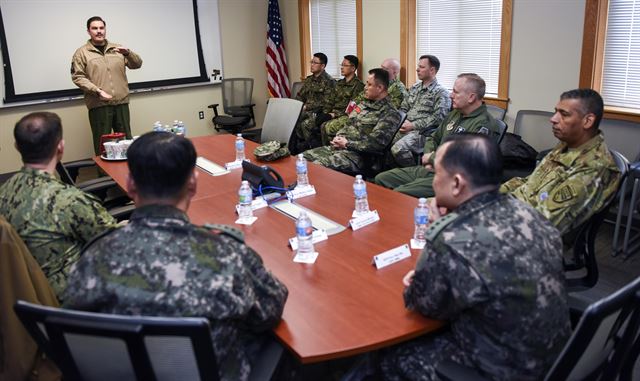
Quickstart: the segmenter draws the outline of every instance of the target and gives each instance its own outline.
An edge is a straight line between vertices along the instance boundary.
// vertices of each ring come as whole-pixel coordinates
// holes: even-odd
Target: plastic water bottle
[[[159,132],[163,131],[162,123],[160,121],[156,121],[153,125],[153,131],[155,132]]]
[[[364,213],[369,212],[369,207],[367,197],[366,184],[361,175],[357,175],[353,187],[355,199],[355,209],[356,213],[360,214]]]
[[[311,220],[305,211],[301,210],[298,218],[296,221],[296,232],[298,244],[297,254],[300,255],[310,254],[314,252],[312,237],[313,229]]]
[[[183,136],[186,137],[186,129],[185,125],[183,121],[178,121],[177,131],[177,135]]]
[[[242,139],[242,134],[237,134],[237,139],[236,137],[235,144],[236,156],[235,161],[240,162],[244,160],[245,160],[245,143],[243,137]]]
[[[298,187],[304,187],[309,186],[308,174],[307,169],[307,162],[302,153],[298,154],[296,162],[297,184]]]
[[[242,182],[238,192],[239,200],[239,204],[238,213],[240,218],[252,217],[253,213],[251,208],[252,198],[252,190],[247,180],[242,181]]]
[[[171,130],[172,133],[177,134],[178,132],[178,120],[174,120],[172,125]]]
[[[414,211],[414,221],[415,227],[414,234],[413,238],[415,242],[422,244],[426,243],[425,237],[428,221],[429,215],[429,211],[427,207],[427,198],[421,198],[418,200],[418,204]]]

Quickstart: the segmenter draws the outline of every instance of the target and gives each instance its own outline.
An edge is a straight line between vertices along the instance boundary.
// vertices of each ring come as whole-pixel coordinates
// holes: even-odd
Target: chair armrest
[[[108,209],[108,213],[112,215],[117,221],[128,220],[135,209],[135,205],[133,203],[125,205]]]
[[[208,106],[208,108],[212,108],[214,112],[214,114],[216,117],[219,116],[217,107],[220,105],[216,103],[217,104],[212,104]]]
[[[101,177],[103,178],[92,179],[76,185],[80,189],[85,192],[95,194],[106,190],[113,187],[117,187],[117,183],[113,179],[106,177]]]
[[[83,159],[81,160],[72,161],[63,163],[64,166],[74,182],[76,181],[80,168],[84,168],[93,167],[97,165],[93,159]]]
[[[443,380],[448,381],[464,381],[468,380],[481,381],[489,381],[488,379],[483,377],[477,373],[475,369],[462,365],[450,360],[445,360],[438,364],[435,370],[437,375]]]

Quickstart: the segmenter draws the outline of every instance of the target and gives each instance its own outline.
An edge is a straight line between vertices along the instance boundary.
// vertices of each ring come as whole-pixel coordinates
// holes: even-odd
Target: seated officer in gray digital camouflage
[[[288,293],[287,288],[265,268],[261,259],[253,250],[244,244],[242,234],[229,227],[218,226],[213,230],[191,224],[185,213],[195,192],[197,174],[195,170],[196,152],[191,142],[185,138],[164,132],[151,132],[134,141],[128,151],[128,163],[130,174],[127,184],[129,196],[135,201],[137,207],[127,225],[111,231],[96,239],[85,248],[80,260],[72,269],[65,297],[64,307],[91,311],[129,315],[204,317],[211,321],[213,342],[221,380],[229,381],[247,380],[251,371],[251,361],[258,357],[267,332],[279,322]]]

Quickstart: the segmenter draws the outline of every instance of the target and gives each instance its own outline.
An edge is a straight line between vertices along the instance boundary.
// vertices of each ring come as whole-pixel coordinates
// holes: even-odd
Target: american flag
[[[291,93],[290,89],[283,36],[281,20],[279,10],[278,0],[269,0],[267,34],[266,63],[268,88],[269,92],[272,97],[289,97]]]

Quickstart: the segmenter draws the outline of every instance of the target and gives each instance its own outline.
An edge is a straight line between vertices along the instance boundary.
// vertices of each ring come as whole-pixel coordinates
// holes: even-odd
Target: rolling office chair
[[[503,121],[507,110],[493,105],[487,104],[486,106],[488,111],[496,120]]]
[[[243,137],[261,143],[269,141],[278,141],[285,144],[288,144],[291,136],[302,110],[303,103],[297,100],[289,98],[269,98],[262,127],[258,129],[251,129],[243,132]]]
[[[302,87],[302,82],[298,81],[293,83],[291,89],[291,94],[290,98],[295,99],[298,93]]]
[[[222,86],[223,108],[225,115],[220,115],[218,111],[219,104],[212,104],[207,107],[214,109],[214,114],[212,121],[217,132],[223,130],[233,134],[237,134],[248,128],[255,126],[254,105],[252,102],[253,78],[228,78],[222,80]]]
[[[497,124],[498,122],[499,131],[499,135],[497,141],[497,143],[499,146],[504,137],[507,131],[508,127],[504,121],[500,119],[496,119]]]
[[[631,353],[632,346],[640,345],[636,340],[640,323],[640,277],[616,292],[590,305],[585,311],[564,348],[545,377],[546,381],[565,380],[615,380],[619,374],[628,374],[630,360],[635,356]],[[459,380],[487,380],[473,369],[456,363],[452,361],[445,361],[437,367],[436,372],[442,379],[450,381]]]
[[[553,112],[533,110],[519,110],[514,124],[514,134],[521,136],[521,139],[538,151],[542,151],[555,146],[558,141],[550,132],[550,119],[553,115]]]

